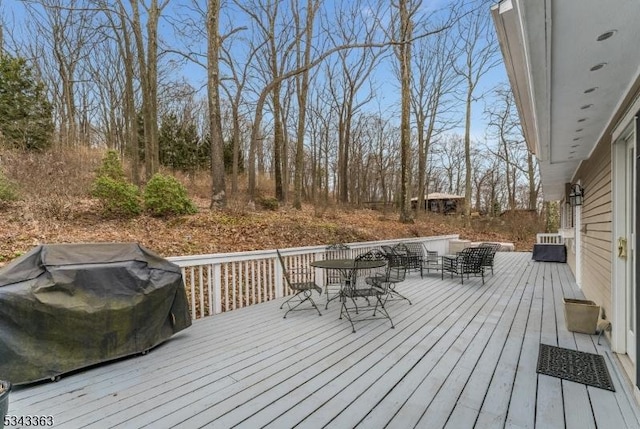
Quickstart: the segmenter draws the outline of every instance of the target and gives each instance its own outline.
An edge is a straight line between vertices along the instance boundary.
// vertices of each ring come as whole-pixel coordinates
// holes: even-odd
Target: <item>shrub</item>
[[[107,176],[96,177],[91,194],[100,200],[105,215],[112,216],[133,217],[141,213],[138,188],[134,185],[123,181],[119,181]]]
[[[144,202],[146,210],[153,216],[162,216],[188,214],[194,213],[197,211],[195,206],[188,196],[185,188],[177,179],[171,176],[157,173],[149,180],[144,191]]]
[[[116,181],[125,181],[125,174],[117,152],[113,150],[109,150],[105,155],[102,161],[101,165],[96,172],[97,178],[103,177],[107,177],[112,179]]]
[[[8,179],[0,171],[0,202],[4,202],[16,200],[18,196],[15,184]]]
[[[279,206],[279,202],[276,198],[270,197],[263,197],[265,198],[260,198],[258,201],[262,208],[266,210],[276,211],[277,210]]]
[[[100,200],[103,210],[103,214],[110,216],[133,217],[140,214],[141,210],[138,187],[126,181],[124,171],[117,152],[111,150],[106,153],[101,165],[97,171],[97,176],[93,183],[91,195]]]

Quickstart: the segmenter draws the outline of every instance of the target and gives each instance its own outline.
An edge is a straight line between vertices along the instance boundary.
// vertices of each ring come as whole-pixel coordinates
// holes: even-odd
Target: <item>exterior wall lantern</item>
[[[578,206],[582,206],[583,202],[584,194],[584,188],[577,183],[572,185],[571,184],[571,188],[569,196],[569,202],[572,207]]]

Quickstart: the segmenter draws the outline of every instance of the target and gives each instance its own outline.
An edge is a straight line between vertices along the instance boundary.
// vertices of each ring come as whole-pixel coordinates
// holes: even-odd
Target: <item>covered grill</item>
[[[136,243],[95,243],[91,244],[63,244],[38,246],[0,270],[0,378],[18,384],[56,377],[64,373],[98,363],[146,351],[168,339],[175,333],[192,325],[180,268]]]

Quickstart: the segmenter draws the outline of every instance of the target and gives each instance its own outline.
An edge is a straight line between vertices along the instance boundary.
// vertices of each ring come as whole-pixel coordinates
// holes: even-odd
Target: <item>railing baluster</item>
[[[199,266],[199,281],[200,305],[200,313],[201,317],[205,317],[205,302],[204,285],[203,266]]]
[[[236,284],[236,263],[231,263],[232,283],[231,281],[232,301],[232,309],[236,309],[237,307],[237,302],[236,295],[237,289]],[[241,295],[241,288],[239,292]]]
[[[225,311],[229,311],[229,263],[226,263],[225,266],[224,282],[225,286]]]
[[[197,318],[196,307],[196,301],[195,290],[194,269],[196,267],[191,267],[190,270],[190,280],[191,292],[192,318]]]

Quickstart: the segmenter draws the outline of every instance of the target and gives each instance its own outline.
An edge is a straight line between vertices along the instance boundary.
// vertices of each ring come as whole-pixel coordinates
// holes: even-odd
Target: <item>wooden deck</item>
[[[358,323],[354,335],[348,321],[338,319],[339,303],[334,301],[321,317],[311,312],[296,312],[283,320],[279,300],[196,321],[193,326],[146,355],[114,362],[63,377],[59,382],[17,388],[11,393],[9,415],[54,415],[56,428],[116,427],[189,428],[265,427],[348,428],[441,428],[640,428],[640,412],[629,385],[604,339],[600,347],[595,336],[566,332],[561,297],[582,297],[566,264],[531,262],[531,253],[498,253],[495,272],[482,287],[479,277],[463,283],[432,274],[422,279],[414,272],[398,288],[414,302],[398,301],[387,304],[396,328],[383,319]],[[540,342],[604,355],[616,388],[615,393],[535,373]]]

